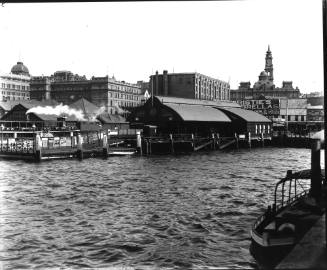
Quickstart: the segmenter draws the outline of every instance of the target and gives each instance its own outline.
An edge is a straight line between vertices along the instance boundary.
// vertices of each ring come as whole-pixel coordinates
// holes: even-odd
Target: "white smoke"
[[[82,111],[80,110],[73,109],[66,105],[60,104],[54,107],[50,106],[44,106],[46,107],[39,106],[29,109],[26,113],[26,114],[30,113],[43,114],[48,115],[67,116],[74,116],[80,121],[86,121],[86,120]]]
[[[104,113],[106,108],[104,107],[106,106],[104,106],[100,107],[96,112],[95,110],[94,114],[90,119],[90,121],[96,121],[97,119],[96,120],[97,116],[98,116],[103,113]]]

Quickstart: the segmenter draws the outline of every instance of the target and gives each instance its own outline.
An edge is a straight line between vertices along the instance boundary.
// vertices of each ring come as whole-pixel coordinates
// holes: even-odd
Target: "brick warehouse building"
[[[230,100],[230,84],[221,80],[212,78],[201,74],[196,72],[192,73],[169,73],[165,69],[161,75],[157,71],[155,75],[150,75],[150,94],[164,96],[165,96],[194,99],[207,100],[215,101],[216,100]]]
[[[44,76],[32,77],[30,83],[30,93],[31,99],[42,100],[46,100],[53,99],[60,103],[66,104],[70,104],[81,98],[85,98],[99,107],[104,106],[107,112],[111,114],[119,113],[121,107],[135,107],[139,105],[143,97],[141,93],[141,87],[140,85],[128,83],[124,81],[119,81],[112,77],[107,76],[103,77],[93,77],[87,80],[85,76],[80,76],[69,71],[58,71],[50,76]]]

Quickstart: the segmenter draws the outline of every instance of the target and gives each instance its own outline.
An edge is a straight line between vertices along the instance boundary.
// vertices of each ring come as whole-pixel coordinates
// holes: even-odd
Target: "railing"
[[[0,144],[0,152],[3,153],[33,153],[34,149],[34,144],[33,142],[29,143],[18,142],[16,143],[8,143],[10,144],[4,143]]]

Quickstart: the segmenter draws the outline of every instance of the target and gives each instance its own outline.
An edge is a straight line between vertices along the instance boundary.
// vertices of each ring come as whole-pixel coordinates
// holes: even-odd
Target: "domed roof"
[[[267,72],[263,71],[260,73],[260,76],[268,76]]]
[[[12,67],[11,72],[11,73],[19,75],[25,75],[30,76],[28,68],[21,62],[17,62],[17,64]]]

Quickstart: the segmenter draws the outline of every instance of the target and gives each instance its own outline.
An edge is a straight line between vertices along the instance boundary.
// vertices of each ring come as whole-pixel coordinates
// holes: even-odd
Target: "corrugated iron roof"
[[[81,110],[83,112],[84,116],[88,118],[92,118],[93,116],[97,115],[100,110],[100,108],[86,99],[84,98],[82,98],[69,105],[70,108],[73,108],[77,110]]]
[[[98,115],[98,117],[99,121],[105,124],[117,123],[127,123],[126,119],[122,116],[120,115],[116,115],[105,113]]]
[[[224,113],[216,109],[209,106],[197,105],[183,104],[165,103],[164,105],[172,109],[185,121],[193,121],[214,122],[231,122],[231,119]]]
[[[182,98],[172,97],[160,96],[156,96],[153,98],[157,98],[160,102],[164,104],[169,103],[182,104],[197,105],[210,106],[229,107],[234,107],[239,108],[241,107],[238,103],[230,101],[214,101],[204,100],[192,99]]]
[[[271,120],[260,114],[251,110],[247,110],[239,108],[223,108],[217,107],[215,108],[224,112],[227,111],[227,113],[229,112],[243,119],[248,122],[271,122]]]

